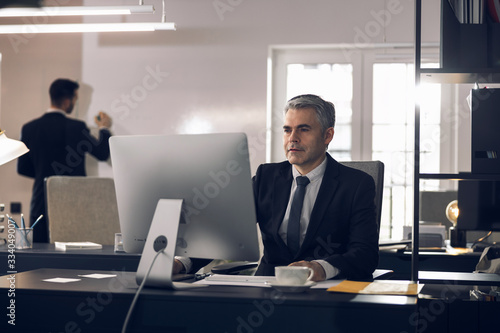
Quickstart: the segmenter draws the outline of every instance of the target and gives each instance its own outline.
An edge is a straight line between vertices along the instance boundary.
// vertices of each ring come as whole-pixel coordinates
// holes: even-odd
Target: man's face
[[[314,108],[305,108],[303,109],[289,109],[285,115],[283,141],[285,154],[289,162],[294,165],[301,174],[306,174],[319,165],[323,161],[328,143],[332,140],[334,132],[334,128],[328,128],[325,133],[322,133],[321,126],[316,116]]]

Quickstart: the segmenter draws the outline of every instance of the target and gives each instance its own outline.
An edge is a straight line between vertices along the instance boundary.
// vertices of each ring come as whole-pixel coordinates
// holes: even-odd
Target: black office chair
[[[384,166],[383,162],[379,161],[348,161],[346,162],[339,162],[342,164],[349,167],[363,171],[368,174],[374,179],[375,185],[375,199],[374,197],[376,212],[376,219],[379,230],[380,230],[381,218],[382,204],[383,200],[384,178]]]

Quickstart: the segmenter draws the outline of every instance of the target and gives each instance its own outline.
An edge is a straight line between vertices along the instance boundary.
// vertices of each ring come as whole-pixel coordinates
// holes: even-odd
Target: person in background
[[[99,138],[92,136],[85,122],[69,117],[73,110],[78,98],[79,83],[71,80],[62,78],[54,80],[49,89],[51,106],[42,116],[27,123],[21,129],[21,139],[26,145],[30,151],[18,159],[17,172],[21,175],[34,178],[30,208],[30,226],[42,214],[43,218],[39,221],[33,236],[33,242],[49,242],[48,221],[45,211],[45,178],[55,175],[68,176],[86,176],[85,163],[85,157],[87,152],[103,162],[109,158],[109,140],[111,133],[109,129],[112,123],[111,118],[106,113],[101,111],[94,120],[99,129]]]

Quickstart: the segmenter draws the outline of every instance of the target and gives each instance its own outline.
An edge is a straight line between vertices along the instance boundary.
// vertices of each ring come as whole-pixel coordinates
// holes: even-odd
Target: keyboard
[[[227,275],[215,274],[205,278],[206,281],[221,282],[244,283],[261,283],[265,284],[267,282],[272,282],[276,278],[271,276],[261,276],[239,275]]]

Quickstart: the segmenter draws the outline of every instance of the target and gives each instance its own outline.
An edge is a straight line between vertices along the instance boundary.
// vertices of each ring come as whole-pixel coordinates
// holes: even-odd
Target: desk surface
[[[438,271],[461,272],[473,272],[479,260],[481,253],[477,252],[462,253],[432,252],[421,252],[419,254],[419,271]],[[411,263],[412,257],[411,252],[407,251],[389,250],[379,250],[379,264],[377,268],[382,269],[390,269],[394,271],[394,279],[411,279]]]
[[[494,286],[500,286],[500,274],[475,273],[453,272],[427,271],[419,271],[419,282],[426,284],[448,284],[471,285]]]
[[[209,286],[205,288],[176,291],[145,288],[141,294],[131,322],[132,332],[146,332],[154,330],[188,332],[207,331],[208,327],[218,332],[273,332],[282,331],[291,332],[324,331],[328,328],[336,332],[368,331],[374,327],[383,328],[384,332],[412,330],[409,319],[417,310],[417,297],[407,296],[361,295],[331,293],[324,290],[308,290],[303,293],[282,293],[271,288],[249,287]],[[119,332],[129,306],[137,288],[135,273],[102,271],[98,273],[117,274],[114,278],[96,279],[78,277],[96,271],[80,270],[40,269],[17,274],[9,280],[5,277],[0,278],[0,293],[7,295],[11,282],[15,280],[15,298],[16,328],[35,332],[50,331],[55,332],[76,331],[80,329],[84,332]],[[62,284],[42,281],[53,277],[78,278],[82,280]],[[1,320],[0,329],[8,327],[7,320]],[[359,320],[366,317],[370,320]]]
[[[103,249],[91,250],[78,250],[66,251],[56,250],[54,244],[44,243],[34,243],[33,248],[20,250],[16,249],[14,253],[15,257],[15,271],[20,272],[41,268],[57,268],[80,269],[117,270],[136,271],[140,260],[140,255],[115,252],[113,245],[103,245]],[[6,267],[9,253],[6,244],[0,247],[0,274],[5,274],[7,270]]]

